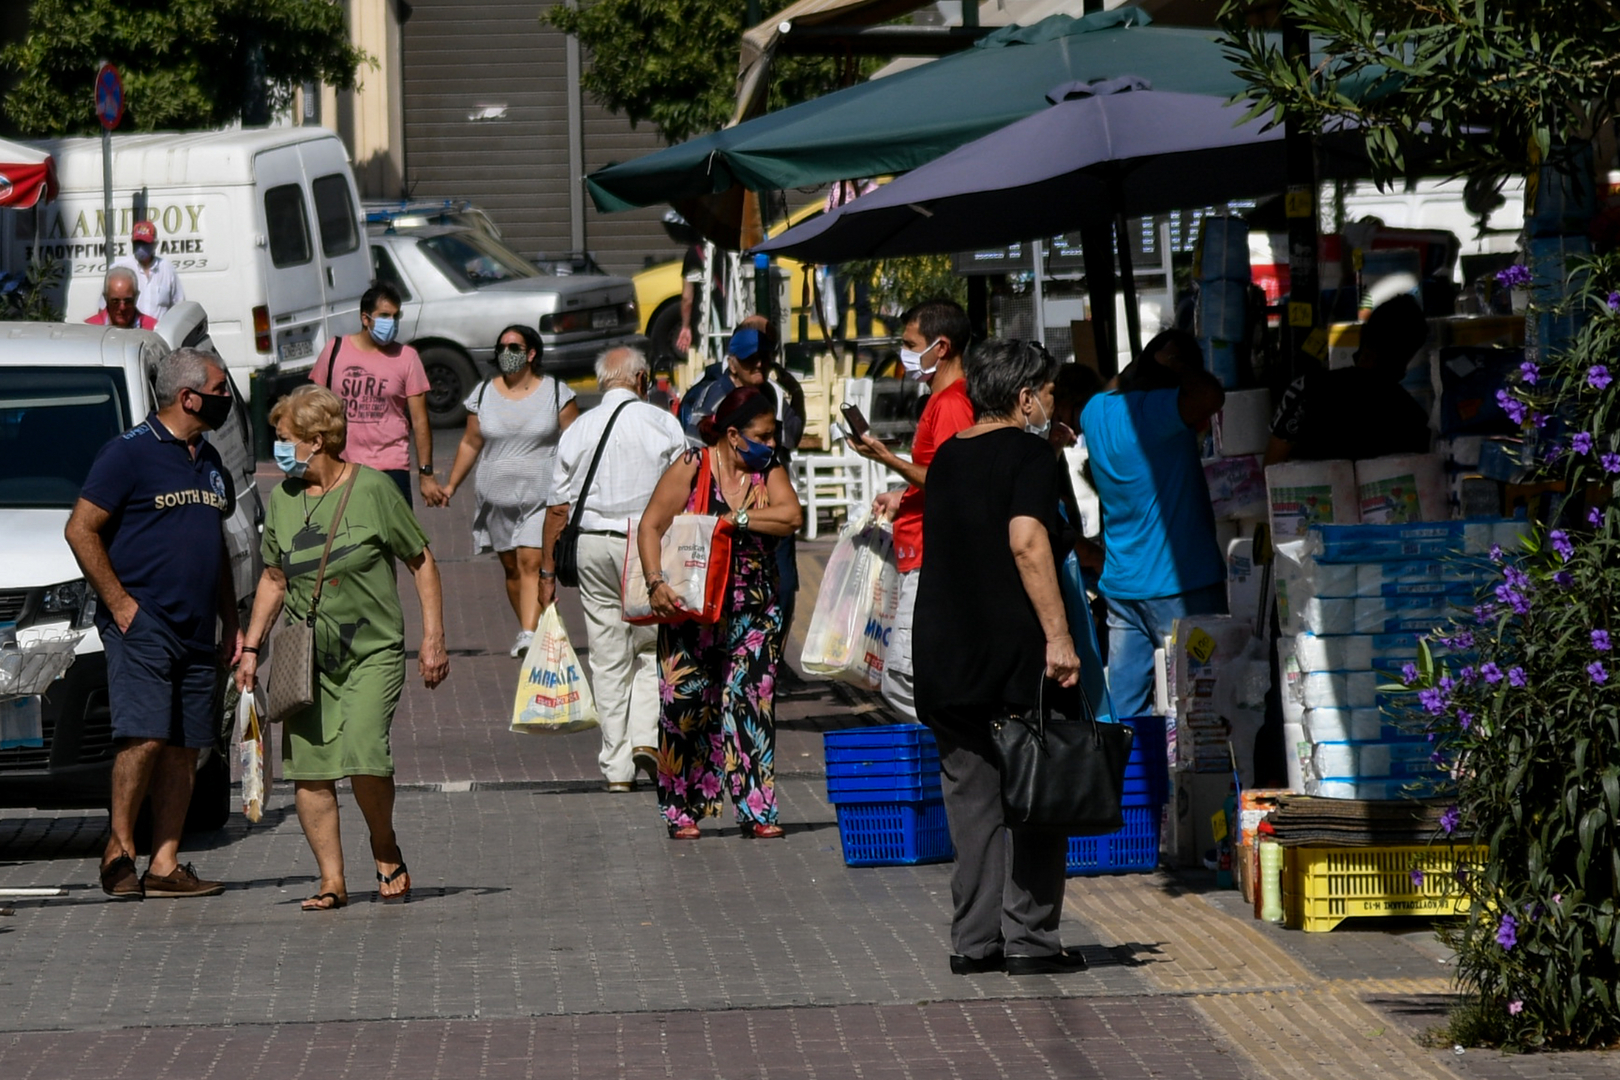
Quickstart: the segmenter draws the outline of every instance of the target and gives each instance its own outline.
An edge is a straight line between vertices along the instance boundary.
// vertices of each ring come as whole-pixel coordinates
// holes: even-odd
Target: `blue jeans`
[[[1113,703],[1123,718],[1154,714],[1154,650],[1161,647],[1175,620],[1182,616],[1227,614],[1228,606],[1225,582],[1166,597],[1141,600],[1126,600],[1107,597],[1109,641],[1108,676]]]

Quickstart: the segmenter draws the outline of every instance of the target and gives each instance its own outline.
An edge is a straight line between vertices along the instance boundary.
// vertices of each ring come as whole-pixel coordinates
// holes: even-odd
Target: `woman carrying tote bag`
[[[730,577],[719,621],[707,625],[682,620],[659,626],[660,696],[658,791],[660,811],[673,839],[699,839],[699,819],[722,814],[722,789],[729,790],[743,837],[780,838],[774,790],[774,691],[776,659],[771,644],[783,618],[776,599],[775,547],[778,539],[798,531],[803,512],[792,485],[775,452],[775,412],[769,399],[754,387],[739,387],[728,394],[700,427],[707,449],[691,452],[674,462],[661,478],[640,521],[636,539],[643,568],[659,568],[662,539],[676,515],[684,511],[720,515],[732,526]],[[660,569],[645,572],[651,607],[660,618],[678,618],[682,613]]]
[[[269,417],[277,432],[276,462],[288,476],[272,493],[266,511],[262,547],[264,563],[236,682],[248,692],[258,675],[259,653],[284,607],[298,619],[314,609],[313,703],[283,719],[283,775],[294,781],[296,813],[319,867],[319,885],[302,906],[305,911],[330,911],[348,904],[335,782],[346,776],[368,827],[380,900],[404,900],[412,886],[393,826],[394,785],[389,732],[406,676],[404,625],[394,565],[397,558],[410,570],[420,602],[423,627],[418,669],[429,690],[448,676],[439,575],[425,534],[395,484],[381,472],[341,460],[347,425],[342,400],[322,387],[305,384],[277,402]],[[308,653],[268,655],[272,670],[287,662],[310,664]],[[315,603],[316,576],[324,584]]]
[[[1067,688],[1076,686],[1080,665],[1069,630],[1054,561],[1059,472],[1047,438],[1057,363],[1038,343],[991,339],[980,344],[965,360],[966,385],[977,423],[941,445],[928,471],[923,523],[924,549],[914,623],[916,697],[919,714],[934,733],[939,747],[944,805],[955,850],[951,970],[959,975],[1004,970],[1010,974],[1054,974],[1084,968],[1081,956],[1064,952],[1058,934],[1065,884],[1067,836],[1006,826],[993,725],[999,718],[1037,706],[1044,676]]]

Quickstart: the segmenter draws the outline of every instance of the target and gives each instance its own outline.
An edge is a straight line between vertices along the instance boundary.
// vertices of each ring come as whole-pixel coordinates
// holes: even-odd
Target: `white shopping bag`
[[[659,617],[652,610],[636,537],[640,519],[631,519],[628,526],[629,541],[621,583],[624,621],[639,625],[667,622],[693,621],[704,624],[717,623],[724,610],[731,563],[732,526],[728,521],[709,515],[682,513],[674,517],[661,542],[661,569],[682,613],[674,618]]]
[[[244,816],[251,822],[261,821],[265,802],[266,785],[265,768],[265,741],[261,718],[266,714],[256,686],[252,691],[240,694],[237,705],[233,746],[241,766],[242,807]]]
[[[597,725],[597,714],[592,693],[559,615],[557,604],[546,609],[522,665],[512,715],[511,730],[515,732],[549,732],[564,733],[584,730]]]
[[[890,522],[865,516],[847,525],[826,564],[801,659],[803,669],[871,689],[879,688],[885,655],[898,608],[900,580]]]

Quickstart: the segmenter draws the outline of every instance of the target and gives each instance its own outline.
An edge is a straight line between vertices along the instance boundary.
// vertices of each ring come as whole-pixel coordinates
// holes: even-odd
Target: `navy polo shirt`
[[[112,515],[102,531],[114,574],[143,610],[160,618],[182,642],[201,649],[213,649],[217,640],[218,589],[223,560],[222,522],[235,505],[234,487],[216,449],[206,441],[198,442],[194,456],[187,444],[170,433],[153,413],[143,423],[103,445],[90,469],[80,496]],[[114,621],[104,605],[98,605],[97,625],[103,632]]]

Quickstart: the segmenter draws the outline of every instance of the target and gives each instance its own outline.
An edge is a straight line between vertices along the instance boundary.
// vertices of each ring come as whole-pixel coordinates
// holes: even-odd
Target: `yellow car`
[[[681,327],[680,301],[684,283],[681,258],[648,267],[632,277],[637,304],[645,319],[643,331],[650,340],[653,360],[665,360],[679,356],[673,346]],[[788,325],[788,344],[800,341],[801,316],[807,316],[808,335],[811,340],[819,340],[822,332],[813,311],[805,305],[805,264],[789,258],[779,258],[776,264],[789,274],[789,294],[792,307]],[[818,201],[801,208],[767,231],[772,237],[823,212],[824,204]],[[855,306],[850,304],[842,334],[838,328],[829,328],[835,337],[849,341],[857,336]],[[678,227],[670,227],[672,236],[689,227],[681,221]],[[882,334],[883,321],[879,318],[872,330]]]

